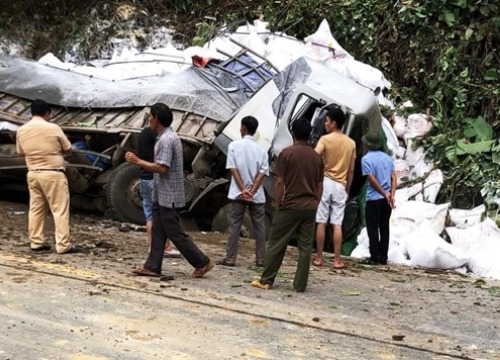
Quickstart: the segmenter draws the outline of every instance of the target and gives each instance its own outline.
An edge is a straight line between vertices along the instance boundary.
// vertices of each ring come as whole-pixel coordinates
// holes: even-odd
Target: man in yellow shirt
[[[326,225],[328,221],[333,225],[333,230],[334,260],[333,267],[340,270],[346,266],[341,260],[341,247],[343,239],[342,228],[345,207],[353,178],[356,154],[356,149],[355,142],[346,135],[342,133],[342,129],[346,120],[346,115],[339,107],[332,107],[328,110],[325,122],[325,129],[328,134],[321,137],[315,149],[318,154],[323,157],[324,165],[324,171],[323,194],[317,210],[316,219],[317,226],[316,233],[317,253],[312,265],[321,266],[324,260],[323,253]]]
[[[34,100],[31,105],[32,120],[19,128],[16,137],[16,149],[18,153],[24,156],[28,170],[27,179],[30,197],[29,220],[29,234],[31,251],[40,251],[49,250],[51,246],[46,243],[44,230],[46,217],[49,209],[54,217],[55,229],[56,251],[60,254],[73,253],[79,251],[70,243],[69,216],[69,194],[68,183],[65,173],[65,168],[63,154],[71,151],[71,144],[59,126],[49,122],[51,114],[50,106],[44,100]]]

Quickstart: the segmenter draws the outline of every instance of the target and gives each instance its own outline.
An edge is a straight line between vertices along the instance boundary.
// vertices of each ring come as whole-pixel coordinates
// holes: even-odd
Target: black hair
[[[304,141],[308,141],[311,133],[312,128],[310,122],[305,118],[301,117],[292,123],[291,129],[293,135],[296,140]]]
[[[51,112],[51,110],[49,104],[43,100],[39,99],[35,99],[31,104],[31,112],[32,116],[45,116],[46,114]]]
[[[255,117],[251,116],[244,116],[241,121],[241,125],[245,126],[247,130],[250,135],[254,135],[257,129],[259,124],[257,119]]]
[[[336,107],[330,107],[327,112],[327,115],[331,121],[335,121],[338,129],[342,129],[343,126],[346,120],[346,116],[344,112],[338,107],[334,106]]]
[[[150,111],[152,116],[157,118],[162,126],[167,127],[169,127],[172,123],[173,119],[173,115],[171,110],[166,104],[162,103],[157,103],[152,106]]]

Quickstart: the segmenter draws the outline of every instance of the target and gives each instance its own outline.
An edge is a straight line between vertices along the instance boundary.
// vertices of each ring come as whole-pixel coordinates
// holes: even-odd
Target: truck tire
[[[145,220],[142,205],[142,200],[140,196],[140,167],[126,162],[121,164],[113,170],[106,186],[106,192],[107,202],[112,214],[120,221],[134,223],[140,225],[145,225]]]

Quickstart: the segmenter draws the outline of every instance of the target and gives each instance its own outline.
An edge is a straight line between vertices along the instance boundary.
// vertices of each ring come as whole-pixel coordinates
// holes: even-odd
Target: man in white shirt
[[[249,208],[256,242],[256,265],[262,268],[264,259],[266,234],[265,223],[265,206],[266,200],[262,183],[265,175],[268,175],[268,156],[265,150],[257,144],[254,135],[258,127],[258,122],[253,116],[246,116],[241,121],[240,131],[242,138],[229,144],[227,155],[227,161],[226,168],[230,170],[232,177],[228,196],[232,204],[230,231],[225,258],[217,264],[228,266],[234,266],[236,261],[240,231],[245,211]]]

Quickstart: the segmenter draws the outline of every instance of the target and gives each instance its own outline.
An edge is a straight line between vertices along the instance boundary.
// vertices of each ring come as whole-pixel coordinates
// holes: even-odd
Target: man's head
[[[167,128],[172,124],[173,118],[172,112],[170,108],[166,105],[162,103],[156,103],[151,107],[150,112],[150,125],[152,129],[158,132],[162,128]]]
[[[308,141],[309,139],[312,128],[310,123],[307,119],[303,118],[300,118],[292,123],[292,132],[293,138],[297,141]]]
[[[39,99],[36,100],[34,100],[31,104],[31,112],[32,116],[38,116],[44,118],[45,120],[49,120],[50,118],[51,111],[50,107],[46,101]]]
[[[366,145],[368,149],[373,150],[380,150],[382,147],[381,137],[380,134],[372,133],[374,132],[370,132],[368,133],[362,137],[362,142]]]
[[[255,133],[257,129],[259,124],[257,119],[252,116],[247,116],[243,118],[242,117],[241,123],[240,132],[242,136],[249,135],[253,136]]]
[[[325,121],[325,130],[329,133],[336,130],[341,130],[346,120],[346,116],[345,114],[340,108],[336,107],[332,107],[328,109]]]

